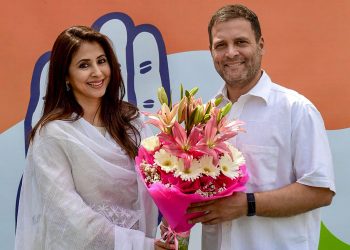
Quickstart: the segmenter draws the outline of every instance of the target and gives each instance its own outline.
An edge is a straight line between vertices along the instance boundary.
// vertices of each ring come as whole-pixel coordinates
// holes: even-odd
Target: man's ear
[[[261,53],[261,55],[265,54],[264,43],[264,38],[261,36],[258,42],[258,45],[260,49]]]
[[[212,45],[209,45],[209,50],[211,54],[212,58],[213,56],[212,49]]]

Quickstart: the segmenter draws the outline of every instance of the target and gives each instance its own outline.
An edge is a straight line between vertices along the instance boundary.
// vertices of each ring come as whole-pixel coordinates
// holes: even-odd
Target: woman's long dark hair
[[[74,26],[65,30],[59,35],[54,44],[51,53],[48,77],[48,81],[42,117],[31,131],[30,136],[30,141],[32,141],[38,128],[44,126],[49,122],[55,120],[76,120],[83,116],[84,112],[82,108],[76,100],[72,91],[66,91],[66,78],[68,74],[68,70],[73,56],[84,42],[97,42],[103,49],[106,55],[111,71],[110,81],[107,87],[105,95],[102,98],[100,116],[102,122],[110,134],[114,139],[126,152],[130,158],[134,158],[137,153],[137,148],[140,142],[140,133],[132,123],[132,121],[139,116],[137,107],[127,102],[123,101],[125,94],[125,88],[121,73],[120,66],[115,55],[109,39],[104,35],[88,27],[82,26]],[[77,114],[77,117],[72,117],[73,112]]]

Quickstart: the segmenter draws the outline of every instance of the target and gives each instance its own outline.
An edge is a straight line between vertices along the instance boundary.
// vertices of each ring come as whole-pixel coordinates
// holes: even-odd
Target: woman
[[[145,132],[139,117],[138,109],[133,105],[123,101],[125,90],[118,61],[107,37],[87,27],[81,26],[74,26],[62,32],[55,41],[51,55],[43,115],[30,134],[30,143],[24,175],[19,210],[15,244],[15,249],[75,249],[162,249],[168,247],[163,243],[154,241],[157,223],[157,210],[147,193],[142,183],[138,181],[134,168],[134,159],[141,138]]]

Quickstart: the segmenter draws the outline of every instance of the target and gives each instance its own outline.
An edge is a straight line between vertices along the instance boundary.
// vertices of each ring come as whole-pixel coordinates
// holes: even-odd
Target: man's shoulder
[[[319,112],[315,105],[307,98],[303,95],[295,90],[289,88],[276,83],[272,83],[271,90],[270,101],[271,99],[271,107],[280,109],[287,114],[289,113],[295,116],[302,116],[306,114],[315,114],[319,115]]]
[[[287,101],[292,104],[295,104],[312,105],[311,101],[306,97],[302,94],[295,90],[284,86],[278,83],[271,82],[271,89],[272,95],[274,95],[277,100],[279,100],[283,101],[283,100]]]

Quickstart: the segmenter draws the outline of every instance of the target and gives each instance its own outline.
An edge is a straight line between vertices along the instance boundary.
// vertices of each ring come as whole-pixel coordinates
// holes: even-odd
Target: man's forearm
[[[327,188],[312,187],[297,183],[292,184],[287,186],[279,189],[260,193],[259,192],[255,193],[256,207],[256,216],[275,217],[284,217],[291,216],[306,212],[320,207],[329,205],[331,203],[334,192]]]

